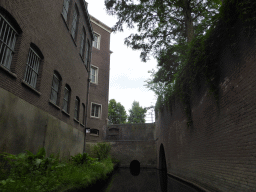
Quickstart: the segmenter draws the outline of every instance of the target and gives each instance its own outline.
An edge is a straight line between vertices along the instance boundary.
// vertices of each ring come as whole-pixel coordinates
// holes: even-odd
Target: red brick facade
[[[110,57],[111,52],[110,49],[110,40],[111,28],[110,28],[100,21],[92,16],[90,16],[93,29],[94,33],[97,35],[97,39],[94,40],[97,41],[97,45],[94,44],[92,50],[92,57],[91,64],[93,68],[97,71],[96,79],[93,77],[91,77],[90,88],[89,104],[88,109],[88,118],[87,127],[91,129],[95,129],[99,131],[99,135],[91,134],[87,134],[87,140],[101,140],[105,130],[104,128],[107,124],[108,110],[108,105],[109,83]],[[101,113],[98,118],[92,116],[92,105],[93,103],[97,104],[101,106]],[[93,75],[93,70],[92,73]]]

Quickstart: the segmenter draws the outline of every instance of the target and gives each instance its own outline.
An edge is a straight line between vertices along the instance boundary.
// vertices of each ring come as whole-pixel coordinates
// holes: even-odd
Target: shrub
[[[37,154],[34,155],[33,153],[27,150],[26,149],[26,153],[23,153],[16,155],[5,153],[2,154],[4,159],[10,164],[11,170],[12,175],[20,177],[30,173],[35,172],[40,173],[45,175],[48,172],[52,171],[57,168],[60,167],[64,166],[64,164],[59,164],[59,162],[58,158],[55,158],[54,155],[50,155],[50,157],[45,158],[46,153],[44,148],[42,148],[38,150]]]
[[[81,153],[78,154],[74,156],[71,156],[71,161],[76,165],[91,164],[97,161],[97,158],[93,158],[88,155],[88,153],[79,154]]]
[[[111,148],[111,145],[108,143],[96,143],[98,144],[94,145],[93,150],[93,152],[95,155],[99,160],[100,161],[105,159],[109,157]]]

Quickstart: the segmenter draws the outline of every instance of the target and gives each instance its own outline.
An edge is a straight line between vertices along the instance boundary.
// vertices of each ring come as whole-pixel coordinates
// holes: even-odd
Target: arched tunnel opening
[[[160,145],[159,156],[159,169],[165,171],[167,171],[166,160],[164,148],[163,144]]]
[[[159,156],[159,165],[160,173],[159,171],[160,181],[161,190],[162,192],[166,192],[168,191],[167,188],[167,171],[166,160],[164,148],[163,144],[160,145]]]
[[[134,176],[135,176],[139,175],[140,171],[140,162],[137,160],[133,160],[132,162],[131,160],[130,167],[130,173]]]

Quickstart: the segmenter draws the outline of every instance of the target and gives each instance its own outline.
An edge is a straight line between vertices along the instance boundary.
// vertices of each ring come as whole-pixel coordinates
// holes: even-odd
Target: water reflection
[[[140,169],[140,170],[139,174],[133,176],[133,172],[128,168],[119,168],[110,180],[110,182],[100,191],[105,192],[199,192],[199,191],[176,180],[168,176],[165,171],[161,171],[154,169]]]

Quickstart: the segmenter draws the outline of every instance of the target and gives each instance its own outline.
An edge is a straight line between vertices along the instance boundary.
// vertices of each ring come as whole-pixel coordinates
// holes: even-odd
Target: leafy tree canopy
[[[152,54],[158,61],[159,70],[154,73],[154,77],[152,82],[160,82],[171,83],[173,76],[177,71],[179,66],[185,59],[184,55],[188,52],[188,44],[192,41],[195,36],[201,35],[216,21],[215,16],[221,4],[221,0],[105,0],[107,12],[112,15],[116,15],[118,20],[113,29],[115,31],[123,31],[123,25],[126,24],[128,28],[133,28],[136,26],[138,31],[136,34],[132,34],[125,39],[125,44],[136,50],[141,50],[141,58],[143,62],[149,59],[149,55]]]
[[[135,101],[132,103],[132,107],[129,111],[130,114],[128,118],[128,123],[145,123],[145,118],[146,114],[145,114],[147,111],[147,109],[140,106],[139,103],[140,102]]]
[[[115,99],[111,99],[109,102],[108,109],[108,114],[109,124],[122,124],[126,123],[127,116],[124,106],[119,102],[117,103]]]

